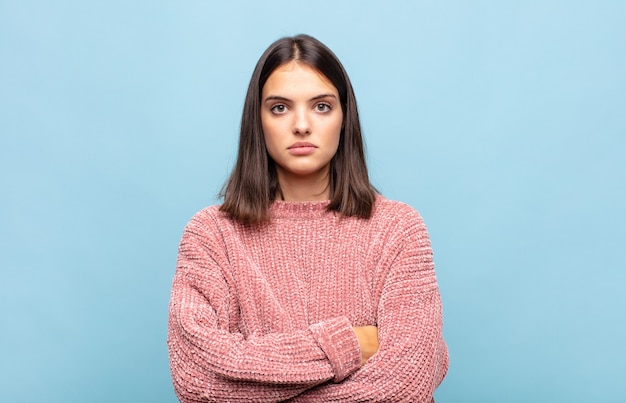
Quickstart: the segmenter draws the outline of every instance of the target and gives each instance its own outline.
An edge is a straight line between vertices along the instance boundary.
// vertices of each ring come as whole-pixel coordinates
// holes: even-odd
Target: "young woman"
[[[448,351],[442,336],[442,309],[428,234],[420,215],[410,207],[377,194],[368,179],[356,102],[349,78],[334,53],[310,35],[279,39],[265,51],[254,70],[244,105],[237,163],[223,190],[224,204],[203,209],[190,220],[182,236],[170,304],[168,342],[173,383],[181,402],[378,402],[431,402],[434,390],[444,378],[448,365]]]

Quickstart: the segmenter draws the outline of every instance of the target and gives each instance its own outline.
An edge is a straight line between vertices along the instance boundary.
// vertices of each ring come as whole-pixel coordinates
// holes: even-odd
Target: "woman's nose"
[[[293,133],[297,135],[307,135],[311,133],[311,129],[308,115],[305,110],[300,110],[295,113],[293,129]]]

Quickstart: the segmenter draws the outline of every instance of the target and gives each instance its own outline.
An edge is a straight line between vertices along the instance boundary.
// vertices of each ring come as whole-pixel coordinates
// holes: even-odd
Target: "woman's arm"
[[[246,337],[232,326],[231,318],[238,308],[233,306],[230,286],[226,280],[220,266],[227,264],[227,257],[220,248],[219,241],[207,231],[207,222],[191,221],[184,232],[180,247],[176,273],[174,277],[170,304],[168,342],[173,383],[179,399],[184,402],[237,401],[277,402],[288,399],[314,386],[329,380],[340,381],[361,366],[361,355],[357,339],[347,318],[339,317],[315,324],[306,329],[287,333],[253,334]]]
[[[359,370],[339,384],[327,383],[313,388],[296,397],[292,402],[317,402],[321,401],[344,402],[366,401],[371,402],[431,402],[433,393],[444,377],[448,366],[448,353],[442,334],[442,307],[434,270],[431,246],[424,223],[417,213],[413,211],[405,220],[406,224],[393,243],[385,246],[391,250],[399,248],[386,276],[378,308],[378,323],[379,351]]]

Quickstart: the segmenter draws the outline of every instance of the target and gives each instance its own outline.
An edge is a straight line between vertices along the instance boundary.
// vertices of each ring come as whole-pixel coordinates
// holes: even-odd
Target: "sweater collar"
[[[297,202],[277,201],[273,201],[270,207],[271,216],[274,218],[307,218],[320,217],[325,215],[328,213],[326,209],[330,201],[326,200],[324,201],[311,201]]]

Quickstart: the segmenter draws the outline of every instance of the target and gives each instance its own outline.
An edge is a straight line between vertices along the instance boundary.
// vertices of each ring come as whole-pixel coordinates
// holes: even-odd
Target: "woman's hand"
[[[361,351],[362,357],[362,366],[366,363],[370,357],[374,355],[378,350],[378,334],[376,326],[362,326],[360,327],[352,327],[355,333],[358,340]]]

